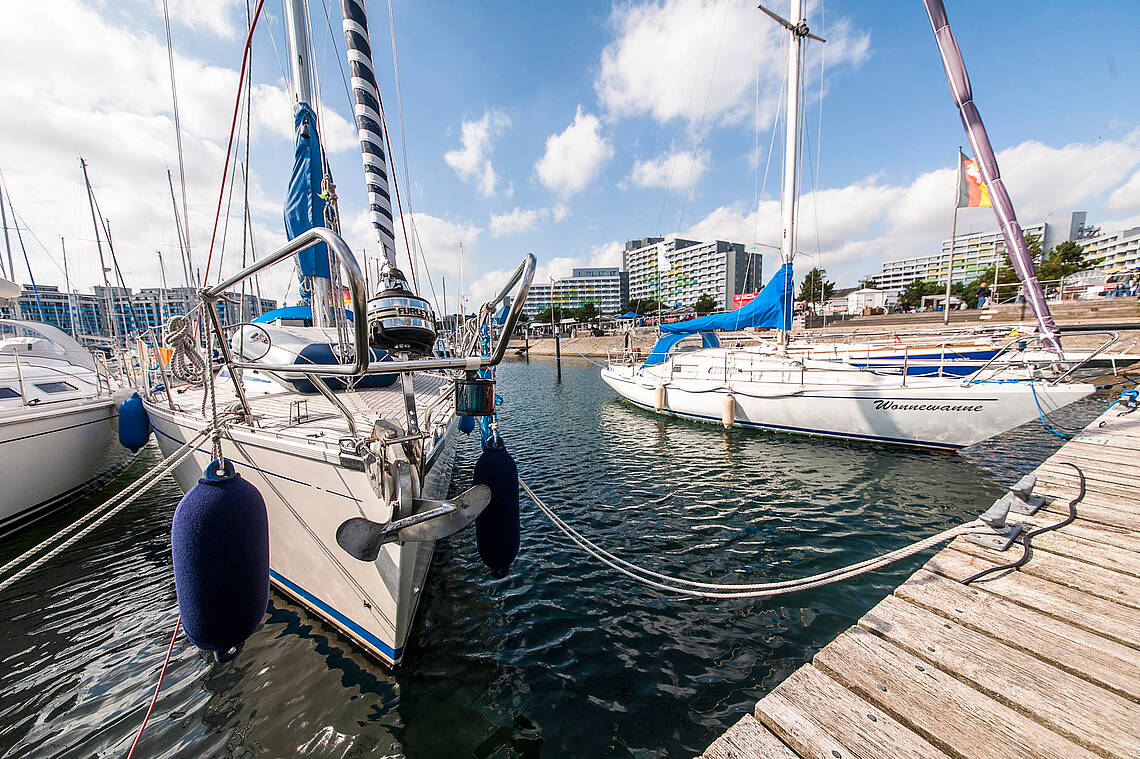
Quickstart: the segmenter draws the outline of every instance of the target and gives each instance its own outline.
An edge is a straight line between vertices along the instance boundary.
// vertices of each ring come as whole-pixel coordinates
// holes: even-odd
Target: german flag
[[[992,207],[990,196],[988,188],[983,180],[981,172],[976,161],[961,154],[961,165],[959,173],[959,188],[957,208],[981,207]]]

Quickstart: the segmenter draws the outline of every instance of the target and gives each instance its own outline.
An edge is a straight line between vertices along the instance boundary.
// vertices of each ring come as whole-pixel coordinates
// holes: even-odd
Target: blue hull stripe
[[[831,432],[815,429],[771,424],[764,424],[737,419],[734,424],[760,429],[789,432],[808,435],[842,439],[851,439],[922,447],[945,450],[956,450],[965,446],[953,444],[921,441],[908,439],[850,433],[843,433]],[[680,418],[688,418],[721,423],[721,418],[696,414],[671,411],[662,412]],[[627,399],[634,405],[647,410],[653,410],[652,407]]]
[[[394,663],[399,661],[403,653],[403,647],[396,649],[382,640],[353,621],[324,601],[271,568],[270,574],[273,581],[281,586],[289,593],[297,597],[323,614],[355,636],[377,650]]]

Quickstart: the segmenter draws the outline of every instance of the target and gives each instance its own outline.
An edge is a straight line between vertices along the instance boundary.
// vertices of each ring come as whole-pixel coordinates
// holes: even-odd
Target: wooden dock
[[[1121,417],[1119,405],[1107,412],[1037,468],[1037,494],[1049,496],[1047,506],[1032,517],[1010,514],[1010,520],[1043,525],[1061,520],[1077,490],[1077,476],[1064,462],[1076,463],[1085,473],[1087,493],[1072,525],[1034,537],[1032,557],[1026,565],[965,586],[959,581],[987,567],[1010,563],[1022,555],[1020,543],[1001,554],[958,538],[872,610],[766,696],[745,717],[705,750],[704,759],[793,758],[847,759],[944,758],[976,759],[1079,759],[1140,757],[1140,462],[1140,411]]]

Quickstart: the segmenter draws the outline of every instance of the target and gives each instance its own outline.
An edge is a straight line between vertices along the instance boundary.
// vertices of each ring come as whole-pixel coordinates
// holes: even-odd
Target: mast
[[[4,232],[4,239],[8,265],[8,274],[14,282],[16,277],[7,225],[7,215],[5,210],[3,201],[4,197],[4,189],[0,185],[0,221],[2,221]]]
[[[71,333],[73,337],[78,337],[80,333],[75,321],[75,317],[73,305],[73,296],[70,282],[65,240],[63,236],[60,237],[65,279],[65,287],[67,294],[68,317],[71,328]]]
[[[782,264],[791,264],[796,251],[800,122],[800,82],[802,74],[802,42],[805,37],[824,42],[822,38],[810,33],[806,22],[804,0],[790,0],[790,19],[785,19],[760,5],[759,9],[786,29],[790,35],[787,68],[787,102],[782,195],[782,234],[780,251]],[[790,322],[778,331],[778,343],[783,346],[787,344],[791,326]],[[785,290],[790,291],[791,283],[785,283]],[[785,275],[791,277],[790,267]]]
[[[1037,319],[1038,326],[1044,345],[1056,352],[1060,351],[1059,331],[1052,317],[1039,282],[1036,277],[1034,264],[1007,190],[1001,177],[998,163],[979,112],[973,101],[972,88],[962,55],[949,24],[948,17],[942,0],[924,0],[925,5],[940,52],[948,83],[983,179],[989,190],[993,209],[1014,268],[1025,289],[1026,297]],[[997,278],[997,270],[995,266],[995,283]]]
[[[169,11],[167,0],[163,0],[163,5],[167,51],[172,95],[173,111],[180,176],[183,212],[181,224],[178,218],[177,202],[175,202],[175,219],[180,239],[180,245],[184,242],[182,254],[186,258],[187,286],[193,286],[188,273],[192,272],[191,243],[183,152],[181,132],[179,102],[177,92]],[[174,202],[174,191],[171,179],[171,195]],[[171,175],[168,169],[168,180]],[[186,224],[184,230],[182,224]]]
[[[158,306],[159,310],[156,326],[160,328],[165,322],[165,294],[167,287],[167,283],[161,250],[156,250],[160,271],[162,287],[159,292],[159,302]]]
[[[105,289],[105,304],[112,339],[114,344],[118,344],[118,333],[110,297],[111,293],[110,284],[107,276],[108,270],[105,263],[97,216],[95,210],[93,194],[87,171],[87,165],[84,158],[80,157],[80,163],[84,178],[95,237]]]
[[[313,73],[311,69],[309,35],[309,20],[306,0],[287,0],[284,4],[286,33],[291,74],[297,101],[297,117],[302,118],[302,111],[311,109],[313,101]],[[298,255],[308,290],[313,326],[326,327],[332,325],[332,311],[330,295],[331,279],[325,274],[329,266],[327,248],[322,244]],[[313,143],[317,142],[315,118],[313,123],[308,125],[311,134],[302,127],[300,134]],[[311,206],[324,209],[324,202],[322,198],[320,204],[314,201]],[[320,192],[319,187],[310,187],[309,191],[315,196]],[[312,272],[306,272],[310,257]],[[322,219],[316,224],[324,225]]]
[[[183,271],[185,282],[187,287],[193,287],[190,258],[184,235],[176,198],[173,186],[171,170],[167,169],[168,182],[172,204]]]

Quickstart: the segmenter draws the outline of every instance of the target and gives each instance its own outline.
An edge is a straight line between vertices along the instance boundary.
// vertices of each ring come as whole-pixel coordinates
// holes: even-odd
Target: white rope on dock
[[[0,576],[44,550],[46,546],[69,532],[82,527],[79,531],[26,566],[0,582],[1,592],[81,539],[149,490],[157,481],[182,463],[212,431],[212,426],[205,429],[133,483],[80,519],[0,568]],[[101,511],[101,516],[91,521]]]
[[[976,519],[874,558],[807,577],[791,580],[762,583],[727,584],[699,582],[673,577],[640,567],[618,557],[593,543],[559,517],[520,477],[519,484],[535,504],[559,530],[590,555],[624,575],[655,589],[700,598],[721,599],[770,597],[808,590],[855,577],[881,568],[983,527],[981,520]]]

